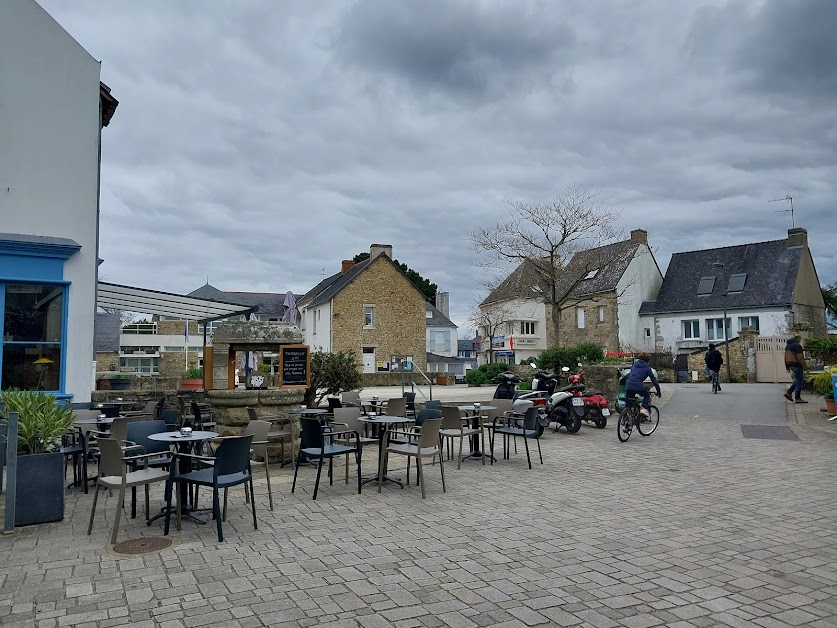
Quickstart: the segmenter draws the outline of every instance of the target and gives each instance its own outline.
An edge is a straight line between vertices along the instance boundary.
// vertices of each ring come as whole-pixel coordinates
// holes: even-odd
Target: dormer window
[[[747,274],[745,273],[738,274],[731,274],[728,285],[727,292],[741,292],[745,285]]]
[[[714,287],[715,279],[714,275],[709,277],[702,277],[699,284],[697,294],[700,295],[708,295],[712,293]]]
[[[598,273],[600,269],[597,268],[590,271],[585,275],[584,280],[587,280],[595,278]]]

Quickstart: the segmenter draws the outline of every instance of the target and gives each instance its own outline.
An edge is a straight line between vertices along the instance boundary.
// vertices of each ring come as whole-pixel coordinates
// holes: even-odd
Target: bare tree
[[[481,343],[481,350],[485,352],[487,363],[493,363],[493,353],[492,340],[498,333],[511,319],[511,311],[507,305],[503,303],[495,303],[481,307],[478,305],[474,308],[467,322],[471,326],[476,330],[476,333],[482,337]]]
[[[528,264],[535,277],[530,288],[529,298],[539,298],[550,307],[549,317],[555,343],[560,344],[561,311],[591,298],[579,295],[578,286],[595,272],[606,266],[623,252],[612,247],[604,246],[618,241],[623,233],[615,225],[621,214],[596,201],[597,194],[581,187],[570,187],[550,202],[507,201],[510,208],[510,218],[491,227],[478,229],[471,234],[472,247],[485,255],[479,265],[495,269],[498,263]]]

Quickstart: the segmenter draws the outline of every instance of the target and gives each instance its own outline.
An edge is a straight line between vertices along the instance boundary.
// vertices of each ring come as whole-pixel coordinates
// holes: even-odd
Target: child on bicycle
[[[625,397],[627,405],[637,395],[642,396],[642,407],[640,411],[643,416],[649,416],[650,398],[650,391],[645,387],[644,382],[649,377],[656,389],[656,393],[659,397],[661,394],[659,383],[649,364],[650,356],[646,353],[640,353],[637,357],[632,366],[626,382],[626,388]]]
[[[710,343],[708,350],[705,355],[705,361],[707,373],[710,377],[710,381],[713,375],[717,377],[723,363],[723,358],[720,352],[716,350],[715,345]],[[722,390],[721,389],[720,385],[718,385],[718,391]]]

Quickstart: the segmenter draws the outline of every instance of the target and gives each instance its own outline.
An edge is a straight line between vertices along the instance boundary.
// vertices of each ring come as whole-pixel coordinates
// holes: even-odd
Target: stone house
[[[392,259],[392,245],[371,244],[369,259],[356,263],[346,259],[342,263],[341,271],[323,280],[302,297],[298,303],[305,340],[315,351],[354,351],[367,374],[392,372],[394,364],[398,369],[399,359],[408,360],[423,370],[426,370],[426,301],[424,296]]]
[[[640,312],[644,327],[653,330],[656,351],[670,351],[676,356],[686,356],[698,350],[705,350],[710,342],[721,343],[727,338],[731,340],[750,327],[762,336],[779,336],[800,332],[804,335],[824,335],[826,331],[825,307],[812,255],[808,247],[806,229],[792,228],[786,239],[678,253],[673,254],[657,299],[643,304]]]
[[[551,306],[540,296],[537,286],[541,279],[532,262],[524,260],[480,305],[481,317],[504,321],[493,335],[485,329],[478,330],[485,336],[483,352],[492,350],[494,361],[513,363],[526,362],[550,346],[571,346],[588,342],[596,343],[608,351],[632,350],[647,347],[651,333],[640,326],[639,310],[643,302],[656,296],[662,281],[662,274],[649,246],[645,229],[633,230],[629,239],[576,253],[568,263],[559,282],[558,294],[569,294],[561,309],[560,338],[554,338]]]

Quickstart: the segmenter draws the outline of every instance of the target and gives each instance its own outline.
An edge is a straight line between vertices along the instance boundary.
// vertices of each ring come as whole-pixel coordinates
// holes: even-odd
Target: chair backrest
[[[357,391],[345,391],[341,393],[341,399],[344,404],[348,402],[350,403],[359,404],[360,400],[360,393]]]
[[[335,409],[342,407],[342,401],[337,397],[327,397],[328,408],[328,412],[333,413]]]
[[[217,477],[237,473],[250,472],[250,450],[254,439],[253,435],[244,435],[223,440],[216,450],[215,454],[214,469],[214,476]]]
[[[112,406],[106,405],[100,409],[103,415],[108,418],[115,418],[119,416],[119,406]]]
[[[165,398],[161,397],[156,403],[154,409],[154,416],[159,418],[162,414],[164,408],[165,402]]]
[[[142,411],[144,413],[151,415],[156,416],[156,409],[159,402],[152,400],[147,401]]]
[[[143,447],[146,453],[167,453],[169,450],[169,446],[166,442],[154,441],[149,438],[150,434],[163,433],[167,432],[167,426],[165,421],[160,419],[146,421],[132,422],[127,424],[127,440]]]
[[[248,417],[250,421],[254,421],[259,420],[259,418],[255,409],[250,407],[246,407],[247,413],[248,413]],[[258,440],[260,439],[255,439]]]
[[[212,422],[212,409],[210,405],[206,403],[191,402],[191,407],[195,420],[195,425],[199,428],[201,428],[204,422]]]
[[[128,418],[122,417],[114,418],[110,426],[110,438],[120,442],[120,443],[128,440],[127,435],[127,430],[129,421]]]
[[[442,419],[442,412],[440,409],[430,408],[423,408],[417,415],[415,419],[415,426],[422,426],[425,421],[429,419]]]
[[[100,453],[99,466],[99,476],[121,476],[123,469],[124,463],[122,462],[123,452],[121,448],[121,442],[112,438],[101,438],[97,441]]]
[[[527,430],[537,430],[538,408],[534,406],[528,409],[525,414],[523,420],[523,428]]]
[[[439,445],[439,432],[441,428],[443,419],[441,418],[429,418],[424,421],[419,437],[418,442],[419,448],[438,447]]]
[[[406,407],[408,411],[415,411],[415,403],[416,393],[407,391],[402,394],[405,399],[406,403]]]
[[[456,407],[448,406],[444,406],[441,408],[442,418],[442,429],[455,429],[457,430],[462,429],[463,425],[462,416],[460,410]]]
[[[494,410],[487,411],[487,414],[492,418],[496,415],[501,415],[505,413],[513,410],[514,399],[498,399],[494,398],[496,399],[492,399],[488,405],[494,406],[498,409]]]
[[[334,410],[334,421],[337,423],[342,423],[350,425],[349,429],[356,429],[356,427],[351,427],[352,423],[357,426],[361,424],[357,420],[361,414],[361,409],[358,407],[341,407]]]
[[[324,445],[324,439],[322,425],[318,419],[302,416],[300,421],[301,429],[301,438],[308,448],[322,448]]]
[[[427,400],[425,403],[424,408],[429,409],[440,409],[442,405],[441,401],[439,400]]]
[[[386,415],[391,416],[406,417],[406,399],[402,397],[398,397],[396,398],[391,398],[387,401],[386,410]]]
[[[266,458],[266,451],[267,447],[266,443],[271,426],[270,422],[261,420],[251,420],[241,433],[242,436],[253,435],[253,440],[252,448],[255,455]],[[264,444],[255,444],[261,442]]]
[[[172,428],[176,428],[178,423],[179,415],[178,411],[174,409],[163,409],[160,414],[159,419],[165,423],[167,429]]]

